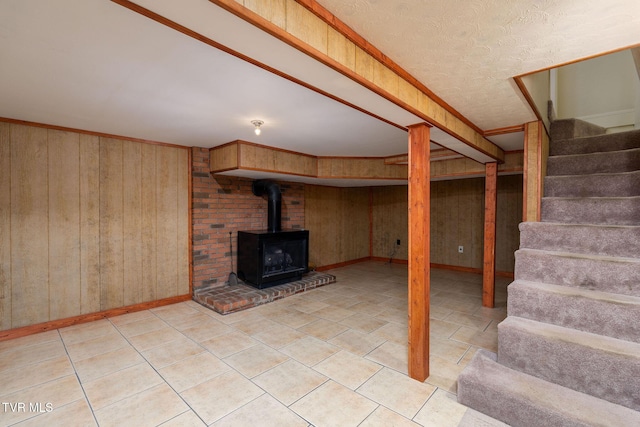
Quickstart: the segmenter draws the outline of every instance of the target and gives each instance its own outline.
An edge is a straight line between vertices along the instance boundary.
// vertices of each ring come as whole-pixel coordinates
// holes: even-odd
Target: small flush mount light
[[[256,135],[260,135],[261,134],[261,130],[260,127],[265,123],[261,120],[252,120],[251,122],[255,127],[254,131]]]

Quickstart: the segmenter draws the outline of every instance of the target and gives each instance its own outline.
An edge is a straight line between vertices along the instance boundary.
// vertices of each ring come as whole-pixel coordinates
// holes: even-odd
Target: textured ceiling
[[[318,0],[321,4],[479,127],[485,130],[517,125],[536,119],[513,81],[512,77],[626,47],[640,43],[640,0],[455,0],[451,1],[433,0]]]

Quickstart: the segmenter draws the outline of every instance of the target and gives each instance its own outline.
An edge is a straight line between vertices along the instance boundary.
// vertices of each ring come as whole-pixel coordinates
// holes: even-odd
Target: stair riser
[[[611,337],[632,342],[640,343],[640,310],[640,301],[629,301],[622,298],[608,299],[596,298],[581,294],[578,290],[537,283],[527,283],[517,281],[508,286],[508,315],[524,318],[546,323]]]
[[[583,154],[598,152],[603,152],[625,150],[629,149],[640,148],[640,131],[629,131],[631,132],[584,137],[573,139],[560,140],[556,139],[550,145],[550,155],[560,155]]]
[[[552,156],[548,158],[547,167],[547,176],[576,175],[606,173],[613,173],[630,172],[640,170],[640,149],[580,155]]]
[[[543,221],[548,222],[583,224],[624,225],[640,225],[640,197],[634,197],[610,198],[548,198],[546,197],[541,200],[541,216]]]
[[[458,378],[457,398],[460,403],[475,409],[512,426],[540,427],[559,426],[568,427],[605,426],[628,427],[640,425],[640,413],[631,409],[605,401],[553,384],[546,383],[538,379],[510,369],[500,365],[484,351],[480,350]]]
[[[505,366],[550,382],[636,410],[640,410],[640,389],[637,385],[637,380],[640,376],[640,345],[612,339],[608,339],[611,347],[603,346],[596,335],[554,331],[554,327],[538,323],[535,329],[524,322],[512,320],[504,321],[498,327],[499,340],[498,363]],[[625,345],[616,346],[617,342]]]
[[[593,290],[635,296],[640,296],[640,262],[627,259],[623,261],[616,261],[588,258],[565,256],[539,251],[521,250],[516,251],[515,258],[515,279],[573,287],[585,290]]]
[[[544,189],[546,197],[619,197],[640,196],[640,171],[621,174],[610,174],[558,176],[549,176],[545,178],[545,182]]]
[[[563,119],[553,121],[551,124],[550,134],[553,141],[564,140],[575,138],[605,134],[606,129],[597,125],[577,119]]]
[[[520,224],[520,249],[534,249],[554,251],[569,252],[617,257],[637,257],[640,252],[640,227],[592,226],[538,222],[525,222]]]

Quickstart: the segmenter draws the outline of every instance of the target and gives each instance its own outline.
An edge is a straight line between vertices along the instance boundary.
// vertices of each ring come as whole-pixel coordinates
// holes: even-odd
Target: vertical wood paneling
[[[156,158],[157,146],[153,145],[143,144],[141,154],[141,175],[142,180],[141,185],[141,258],[141,266],[142,280],[140,291],[144,300],[147,301],[157,299],[156,289],[157,271],[157,259],[156,255],[157,239],[157,221],[156,202],[157,198],[156,191],[157,181],[156,183],[157,170]]]
[[[310,231],[309,254],[310,262],[318,266],[324,266],[336,264],[362,258],[369,256],[369,221],[368,216],[369,196],[367,188],[342,188],[307,185],[305,189],[305,228]]]
[[[49,312],[50,318],[56,319],[73,316],[80,312],[81,303],[80,262],[80,190],[79,135],[76,133],[48,130],[48,144],[55,149],[48,150],[49,245]]]
[[[14,315],[11,327],[19,327],[49,320],[49,300],[48,217],[49,213],[48,200],[48,162],[47,129],[19,125],[11,125],[12,146],[11,155],[11,243],[12,283],[17,285],[12,287],[12,311]]]
[[[158,172],[156,189],[157,245],[156,249],[157,259],[157,298],[164,298],[177,294],[177,275],[176,266],[178,261],[177,252],[177,229],[176,225],[177,211],[177,171],[176,166],[177,156],[175,150],[168,147],[157,146],[156,168]]]
[[[140,143],[36,127],[0,123],[0,326],[2,330],[62,319],[185,294],[190,290],[189,151],[181,148]],[[155,291],[160,282],[160,292]]]
[[[408,186],[373,187],[373,257],[389,258],[394,251],[393,259],[408,260]],[[399,246],[395,245],[398,238],[401,242]]]
[[[142,178],[141,144],[129,141],[123,141],[123,187],[122,191],[123,199],[123,248],[125,255],[123,261],[123,274],[124,282],[123,297],[124,305],[131,305],[144,301],[144,294],[141,286],[142,282],[142,198],[141,194]]]
[[[108,138],[101,138],[100,143],[100,270],[101,310],[124,306],[124,270],[123,265],[124,255],[123,228],[123,160],[122,141]]]
[[[523,187],[522,183],[523,179],[522,175],[518,175],[502,176],[498,178],[497,209],[496,240],[496,271],[513,272],[515,261],[514,253],[519,247],[520,235],[518,226],[522,217],[522,198]]]
[[[11,295],[12,291],[11,262],[11,148],[11,125],[4,123],[0,123],[0,330],[11,328]]]
[[[79,314],[85,314],[100,311],[100,196],[100,137],[80,134],[79,155],[80,194],[79,198],[81,247],[80,256],[80,293],[81,309]]]
[[[190,234],[189,207],[190,203],[189,190],[189,151],[185,150],[178,150],[174,149],[177,155],[176,166],[177,181],[176,190],[177,201],[176,202],[177,212],[175,222],[175,230],[177,242],[176,248],[177,258],[176,271],[177,269],[177,279],[176,283],[177,287],[175,294],[180,295],[186,294],[190,292],[190,265],[189,261],[190,243]]]

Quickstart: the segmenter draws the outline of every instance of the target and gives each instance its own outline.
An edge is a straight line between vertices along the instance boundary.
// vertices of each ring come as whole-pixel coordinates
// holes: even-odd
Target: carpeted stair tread
[[[509,316],[498,325],[498,363],[532,376],[636,410],[640,410],[640,344],[535,321],[514,316]]]
[[[640,170],[630,172],[599,174],[575,175],[549,176],[545,177],[544,184],[545,197],[619,197],[640,196]]]
[[[586,154],[560,155],[550,156],[547,161],[547,176],[592,174],[603,173],[613,173],[628,172],[640,170],[640,148],[635,149],[623,150],[608,152],[601,152]]]
[[[640,130],[633,130],[631,131],[591,136],[586,136],[562,140],[556,139],[550,144],[549,153],[552,156],[560,155],[581,154],[624,150],[640,148]]]
[[[616,257],[640,257],[640,226],[596,225],[572,224],[545,222],[524,222],[519,225],[520,233],[520,248],[546,250],[560,252],[568,252]]]
[[[640,343],[640,297],[629,296],[605,292],[596,291],[523,280],[516,280],[508,286],[507,308],[509,315],[574,329],[637,343]]]
[[[640,297],[640,258],[609,257],[596,255],[585,255],[566,252],[559,252],[530,249],[519,249],[515,254],[515,279],[546,283],[579,288],[587,290],[593,290]]]
[[[629,427],[640,425],[640,412],[579,392],[548,382],[498,364],[495,354],[479,349],[472,360],[458,378],[458,386],[457,397],[459,402],[515,427],[543,427],[556,426],[571,427],[604,426]]]
[[[591,136],[605,134],[606,129],[602,127],[589,122],[574,118],[568,119],[552,120],[550,127],[550,138],[554,141],[569,139],[587,136]]]
[[[565,223],[613,225],[640,225],[640,195],[631,197],[543,197],[541,201],[541,213],[542,221]]]

